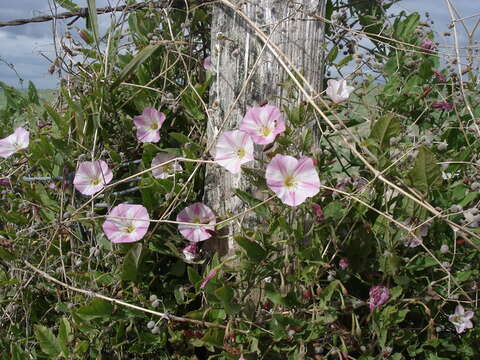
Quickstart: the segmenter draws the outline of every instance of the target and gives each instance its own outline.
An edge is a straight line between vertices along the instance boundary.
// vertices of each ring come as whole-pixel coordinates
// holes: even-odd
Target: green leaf
[[[92,30],[97,45],[98,47],[99,39],[99,33],[98,20],[97,15],[96,0],[88,0],[88,10],[87,27]]]
[[[73,340],[72,332],[70,323],[66,317],[62,317],[60,320],[60,324],[58,338],[61,343],[66,345],[67,344]]]
[[[183,134],[175,132],[172,132],[168,134],[170,136],[178,142],[178,143],[183,145],[184,144],[191,142],[191,141],[188,137]]]
[[[125,281],[136,281],[142,256],[143,245],[140,243],[134,243],[127,253],[124,259],[122,269],[121,279]]]
[[[385,149],[389,147],[391,138],[396,136],[400,134],[401,130],[401,124],[399,120],[394,115],[390,114],[386,114],[376,121],[371,131],[370,138],[376,141],[380,145],[381,149]]]
[[[253,241],[248,240],[248,239],[243,237],[237,236],[236,238],[235,236],[235,240],[246,252],[248,257],[253,261],[258,262],[262,261],[266,258],[267,254],[266,250],[262,248],[259,244]]]
[[[94,299],[88,304],[81,307],[76,311],[76,315],[82,319],[86,321],[90,321],[99,318],[109,318],[113,311],[113,307],[111,303],[107,301],[102,299],[97,298]]]
[[[196,100],[199,97],[192,91],[187,91],[182,94],[181,100],[182,98],[182,104],[185,108],[186,111],[193,119],[201,121],[205,117],[202,111],[200,106]]]
[[[160,46],[161,45],[148,45],[138,52],[122,70],[115,81],[111,86],[112,89],[114,89],[120,85],[126,78],[136,71],[139,66],[144,63],[147,59],[151,57]]]
[[[34,330],[35,336],[39,344],[42,351],[46,354],[51,357],[56,357],[60,354],[62,350],[58,341],[50,329],[42,325],[35,325]]]
[[[53,120],[54,124],[61,130],[59,131],[66,132],[68,129],[68,125],[66,121],[64,119],[53,107],[48,104],[43,105],[47,113]]]
[[[219,347],[223,347],[224,337],[225,337],[225,333],[223,330],[215,328],[210,328],[205,334],[202,338],[201,340],[209,345]]]
[[[298,301],[297,301],[294,293],[292,292],[288,292],[290,293],[284,295],[280,293],[280,291],[276,289],[274,285],[272,284],[267,284],[265,287],[265,296],[275,304],[289,307],[293,307],[298,305]]]
[[[343,207],[342,202],[338,201],[333,201],[328,204],[324,209],[324,216],[327,218],[332,218],[336,219],[341,218],[344,214],[345,210]]]
[[[60,320],[60,323],[58,336],[58,340],[63,352],[64,356],[68,358],[68,348],[67,346],[73,339],[71,328],[70,324],[66,317],[62,317]]]
[[[261,203],[262,201],[259,200],[255,198],[250,194],[242,190],[238,189],[234,189],[234,193],[244,202],[250,207],[252,207]],[[254,209],[255,213],[256,213],[261,216],[270,216],[270,212],[268,207],[264,204],[263,204]]]
[[[214,294],[222,303],[224,307],[227,314],[232,315],[236,314],[237,313],[241,310],[241,308],[234,300],[234,291],[233,289],[229,287],[224,286],[215,290]]]
[[[347,56],[343,57],[339,62],[337,65],[338,68],[342,67],[350,62],[353,58],[352,54]]]
[[[31,104],[32,103],[38,105],[40,104],[38,93],[36,88],[32,81],[29,81],[28,86],[28,90],[27,92],[28,98]]]
[[[80,10],[79,9],[78,5],[73,2],[69,0],[56,0],[54,1],[58,4],[57,5],[72,12],[76,11]]]
[[[407,175],[407,180],[409,184],[424,194],[426,194],[441,183],[441,169],[437,162],[437,160],[432,152],[422,145],[420,148],[412,170],[409,171]]]
[[[189,280],[192,285],[197,285],[202,279],[202,278],[195,269],[191,266],[190,266],[187,268],[187,272]]]
[[[339,51],[337,46],[334,46],[330,51],[327,56],[326,59],[326,61],[328,64],[332,64],[336,58],[338,54]]]
[[[1,247],[0,248],[0,259],[4,260],[5,261],[12,261],[16,259],[16,257],[11,253],[5,249]]]

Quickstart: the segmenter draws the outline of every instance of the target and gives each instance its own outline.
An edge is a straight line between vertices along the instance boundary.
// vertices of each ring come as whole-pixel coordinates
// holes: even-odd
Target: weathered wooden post
[[[244,12],[293,63],[318,92],[322,89],[324,42],[324,24],[310,17],[312,13],[323,15],[326,0],[249,0],[236,2],[237,10],[219,3],[214,5],[212,25],[212,65],[216,72],[216,81],[212,84],[210,95],[211,118],[208,124],[208,132],[210,143],[216,131],[237,129],[248,107],[261,105],[265,101],[278,106],[282,105],[282,99],[289,96],[281,85],[289,78],[272,52],[264,44],[255,33],[254,29],[238,14],[236,10]],[[206,171],[204,200],[219,216],[234,215],[246,210],[243,203],[232,191],[238,188],[253,194],[255,190],[242,174],[234,175],[219,166],[208,166]],[[242,217],[232,222],[223,234],[229,233],[228,238],[209,240],[206,246],[223,254],[229,253],[234,247],[233,234],[237,233]],[[244,220],[246,225],[252,227],[255,223],[254,217],[251,213]],[[258,148],[256,157],[262,156]],[[299,95],[298,102],[303,99]]]

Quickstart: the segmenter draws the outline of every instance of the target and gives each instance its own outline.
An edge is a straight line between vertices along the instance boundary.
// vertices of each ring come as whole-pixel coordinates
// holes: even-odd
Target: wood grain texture
[[[288,77],[272,53],[268,50],[250,27],[232,9],[216,4],[213,9],[212,32],[212,62],[217,77],[211,88],[210,97],[211,116],[207,128],[210,143],[216,131],[238,129],[247,108],[260,105],[265,102],[279,106],[285,103],[285,99],[289,99],[291,105],[292,98],[299,102],[303,99],[292,86],[288,87]],[[271,42],[277,45],[303,74],[316,90],[320,91],[322,86],[323,66],[324,25],[320,22],[312,19],[307,14],[323,15],[325,0],[248,0],[239,4],[239,9],[246,13],[270,39]],[[241,200],[235,196],[233,190],[238,188],[253,194],[261,200],[265,195],[258,193],[244,174],[234,175],[219,166],[207,166],[204,201],[220,216],[234,215],[245,210],[245,206]],[[231,252],[235,247],[232,235],[238,233],[240,224],[252,229],[260,229],[262,225],[256,221],[254,214],[251,213],[234,221],[222,233],[226,237],[207,241],[207,248],[218,251],[223,255]],[[256,158],[262,158],[262,146],[256,146]],[[261,164],[250,162],[247,166],[261,168]]]

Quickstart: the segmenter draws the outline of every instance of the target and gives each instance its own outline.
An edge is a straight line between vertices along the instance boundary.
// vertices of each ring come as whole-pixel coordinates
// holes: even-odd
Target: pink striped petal
[[[263,105],[265,106],[249,108],[240,125],[240,129],[250,135],[255,143],[264,145],[271,143],[275,140],[276,136],[285,131],[285,122],[279,109],[272,105]]]
[[[159,131],[165,120],[165,115],[155,109],[150,107],[146,107],[142,114],[134,117],[133,121],[137,129],[136,135],[138,140],[145,143],[148,142],[157,142],[160,140],[160,136]]]
[[[241,170],[241,165],[254,159],[254,148],[252,139],[247,133],[237,130],[232,131],[226,131],[221,134],[216,145],[215,154],[215,161],[220,165],[224,167],[229,171],[233,173],[239,173]]]
[[[188,240],[194,243],[206,240],[212,236],[211,232],[213,232],[215,227],[216,221],[213,211],[203,203],[197,202],[182,210],[177,216],[177,222],[192,223],[192,225],[182,224],[178,226],[180,233]],[[209,224],[202,226],[194,224]]]
[[[147,209],[141,205],[120,204],[113,208],[107,216],[107,220],[103,223],[103,229],[108,239],[115,243],[126,243],[138,241],[144,237],[148,230],[150,220]]]
[[[154,178],[164,179],[173,176],[177,172],[181,172],[183,169],[178,162],[170,162],[164,166],[160,166],[152,170],[152,174]],[[167,153],[158,153],[152,161],[151,166],[153,167],[175,159],[177,156]]]
[[[113,175],[106,162],[102,160],[98,160],[91,162],[89,161],[81,162],[78,167],[75,175],[73,183],[76,189],[80,192],[85,195],[92,195],[103,189],[112,179]]]
[[[0,139],[0,157],[6,158],[24,149],[28,148],[29,144],[29,132],[22,127],[18,127],[14,132],[14,133],[6,137],[7,138]]]
[[[315,196],[319,192],[320,182],[318,174],[314,166],[312,158],[302,158],[298,160],[290,156],[277,154],[272,158],[271,162],[267,165],[266,174],[267,185],[280,199],[284,203],[291,206],[297,206],[304,202],[307,198]]]

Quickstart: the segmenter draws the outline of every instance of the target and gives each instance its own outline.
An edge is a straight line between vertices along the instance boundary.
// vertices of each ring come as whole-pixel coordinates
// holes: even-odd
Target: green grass
[[[57,97],[58,91],[55,89],[45,89],[41,90],[37,90],[40,98],[42,102],[52,102]],[[0,109],[4,107],[6,102],[6,99],[3,91],[0,91]]]

